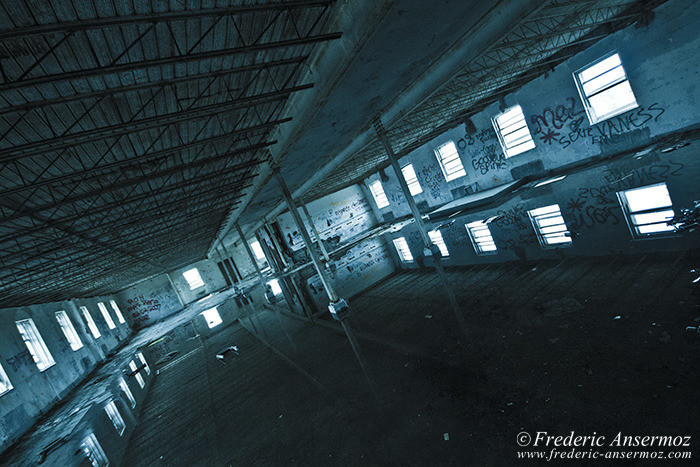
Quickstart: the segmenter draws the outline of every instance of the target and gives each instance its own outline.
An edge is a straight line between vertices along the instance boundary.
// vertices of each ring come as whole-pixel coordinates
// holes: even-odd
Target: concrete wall
[[[364,193],[359,186],[353,186],[307,204],[307,209],[325,247],[329,251],[368,231],[378,224]],[[383,239],[373,239],[351,248],[341,257],[331,263],[332,279],[339,295],[346,298],[356,294],[392,273],[395,268]],[[296,261],[305,261],[309,259],[304,242],[289,211],[277,217],[286,245],[293,251]],[[328,300],[319,278],[314,269],[308,268],[304,273],[309,285],[309,291],[321,310],[326,308]],[[307,230],[311,231],[306,216],[302,214]],[[311,233],[312,241],[316,238]]]
[[[38,417],[72,389],[130,334],[131,330],[127,324],[120,324],[109,305],[110,297],[89,298],[0,310],[0,361],[14,388],[0,397],[0,451],[5,449],[35,422]],[[40,373],[17,329],[15,321],[31,318],[55,361],[54,365]],[[54,315],[61,309],[66,311],[83,344],[83,348],[73,351],[67,341]],[[79,306],[86,305],[102,336],[94,340],[79,310]],[[97,302],[104,302],[116,325],[114,330],[109,329],[97,306]],[[117,300],[119,306],[124,312],[124,305]]]
[[[125,318],[134,329],[139,329],[149,325],[182,309],[182,304],[166,275],[160,275],[132,286],[117,293],[118,302],[124,303],[123,311]]]
[[[414,198],[426,208],[438,206],[473,191],[481,191],[531,174],[577,162],[592,156],[615,153],[626,148],[648,142],[652,137],[697,124],[696,104],[700,98],[700,87],[696,86],[700,72],[700,58],[697,53],[700,43],[695,24],[688,18],[696,18],[700,13],[700,3],[684,0],[670,1],[655,11],[656,17],[648,28],[630,27],[604,39],[560,65],[552,72],[531,82],[505,98],[506,106],[521,105],[537,148],[507,159],[504,156],[490,120],[499,112],[498,103],[471,117],[477,131],[472,135],[466,134],[464,125],[451,129],[403,158],[401,164],[412,163],[424,192]],[[639,108],[592,126],[589,124],[572,76],[574,72],[612,51],[618,51],[638,102]],[[450,140],[455,142],[467,173],[464,177],[446,183],[434,154],[434,148]],[[379,211],[370,195],[371,204],[379,218],[404,215],[410,213],[392,169],[388,168],[386,172],[390,180],[383,186],[391,205]],[[365,180],[366,185],[380,178],[376,174]]]
[[[184,303],[188,304],[202,297],[226,287],[225,280],[215,261],[207,259],[208,260],[202,260],[170,273],[173,284],[177,290]],[[192,290],[183,275],[184,272],[196,267],[204,283],[202,287]]]
[[[603,155],[609,155],[651,142],[652,138],[697,124],[696,104],[700,98],[700,88],[696,86],[700,74],[699,39],[692,19],[700,15],[700,4],[684,0],[670,1],[655,11],[656,17],[648,28],[629,28],[610,36],[560,65],[545,77],[540,77],[504,99],[506,106],[521,105],[536,145],[536,149],[505,159],[490,119],[500,111],[496,104],[472,117],[477,133],[466,135],[464,124],[451,129],[403,158],[401,164],[412,163],[423,191],[414,198],[425,211],[463,197],[524,177]],[[594,255],[612,253],[686,248],[690,244],[675,237],[643,241],[632,241],[615,194],[619,190],[666,181],[676,209],[690,206],[691,201],[698,198],[696,153],[685,149],[667,154],[653,153],[639,159],[609,164],[599,170],[582,173],[525,195],[493,209],[481,210],[459,218],[442,232],[451,255],[446,264],[463,264],[567,254]],[[639,108],[590,126],[572,76],[573,72],[611,52],[619,53],[638,103]],[[567,224],[575,236],[571,248],[548,251],[540,248],[526,210],[554,203],[560,204]],[[502,217],[490,227],[501,251],[497,256],[476,256],[464,223],[484,219],[497,214]],[[447,183],[434,156],[434,148],[450,140],[455,142],[468,175]],[[379,210],[370,194],[368,198],[377,216],[386,220],[408,214],[409,210],[393,171],[390,167],[385,171],[390,180],[382,184],[391,206]],[[414,255],[421,262],[422,249],[416,228],[410,226],[390,238],[405,236]],[[378,173],[365,180],[366,185],[380,178]],[[390,254],[397,260],[393,246]]]

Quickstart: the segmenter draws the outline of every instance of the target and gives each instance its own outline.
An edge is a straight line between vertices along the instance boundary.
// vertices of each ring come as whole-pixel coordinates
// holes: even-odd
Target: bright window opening
[[[551,247],[559,245],[568,244],[572,242],[570,234],[561,213],[559,205],[556,204],[528,211],[539,240],[543,247]]]
[[[506,158],[512,157],[536,147],[528,127],[524,114],[520,105],[517,105],[508,109],[493,118],[493,124]]]
[[[666,223],[675,216],[674,215],[671,198],[665,183],[653,185],[620,192],[619,197],[634,237],[639,238],[666,234],[675,230],[673,226]]]
[[[3,395],[13,389],[13,386],[11,382],[2,365],[0,365],[0,396]]]
[[[64,310],[56,312],[56,318],[62,331],[68,342],[72,350],[76,351],[84,346],[80,338],[68,316]]]
[[[120,324],[124,324],[125,320],[117,304],[114,300],[110,300],[110,304],[114,312],[117,317],[118,321]]]
[[[145,382],[143,378],[138,369],[138,366],[134,360],[130,360],[129,367],[134,375],[136,380],[141,388],[145,387]]]
[[[411,195],[415,196],[419,194],[423,191],[417,178],[414,168],[411,163],[402,168],[402,174],[408,186]]]
[[[487,223],[483,221],[476,221],[465,225],[469,233],[475,248],[477,254],[492,254],[496,252],[497,248],[491,234]]]
[[[94,434],[90,433],[81,446],[84,453],[91,463],[93,467],[105,467],[109,465],[109,461],[104,451],[100,445]]]
[[[193,268],[184,272],[183,275],[187,282],[191,290],[195,290],[196,289],[204,286],[205,284],[202,279],[197,268]]]
[[[382,186],[381,181],[378,180],[373,182],[369,185],[370,190],[376,203],[378,208],[381,209],[388,206],[390,204]]]
[[[449,142],[440,146],[434,150],[439,163],[445,177],[448,182],[466,175],[466,172],[464,168],[455,145],[453,141],[449,141]]]
[[[618,54],[615,53],[604,58],[574,74],[576,83],[591,125],[638,107],[637,102]]]
[[[143,365],[145,370],[147,374],[150,374],[151,372],[149,365],[148,365],[144,356],[141,352],[139,352],[136,354],[142,365]]]
[[[124,393],[132,408],[135,408],[136,404],[136,401],[127,383],[124,379],[121,379],[119,383],[121,389]]]
[[[438,247],[443,257],[449,257],[449,252],[447,248],[443,238],[439,230],[434,230],[429,232],[428,233],[429,237],[432,243]]]
[[[412,262],[414,259],[411,252],[406,240],[405,237],[399,237],[401,238],[394,239],[393,242],[401,261],[404,262]]]
[[[95,339],[96,339],[102,336],[98,329],[95,322],[92,317],[88,310],[86,306],[81,306],[80,308],[86,323],[90,331]]]
[[[55,362],[50,353],[46,345],[36,327],[32,319],[26,319],[24,320],[16,321],[16,325],[21,336],[40,372],[43,371],[55,364]]]
[[[265,255],[263,250],[259,242],[255,241],[250,245],[256,259],[260,261],[265,260]]]
[[[109,314],[108,310],[105,304],[99,301],[98,306],[98,307],[104,319],[107,324],[109,329],[113,329],[117,327],[116,326],[113,320]]]
[[[268,282],[274,295],[278,295],[282,293],[282,290],[279,283],[278,279],[272,279],[272,280]]]
[[[216,307],[203,311],[201,314],[206,321],[209,328],[212,328],[222,323],[222,320],[218,311]]]
[[[110,401],[105,407],[105,411],[115,428],[119,435],[122,436],[126,428],[125,422],[114,401]]]

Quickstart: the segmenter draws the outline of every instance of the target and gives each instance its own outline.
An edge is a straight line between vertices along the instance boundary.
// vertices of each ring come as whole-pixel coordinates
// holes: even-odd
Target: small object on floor
[[[223,364],[227,366],[229,365],[225,362],[225,359],[231,351],[234,355],[238,355],[238,350],[237,346],[231,346],[219,352],[216,356],[217,360],[221,362]]]
[[[445,441],[449,441],[450,437],[449,438],[449,433],[444,433],[443,436]]]
[[[431,319],[432,317],[432,315],[425,315],[426,320],[427,319]]]
[[[613,320],[617,320],[621,319],[621,315],[618,315],[614,317]]]

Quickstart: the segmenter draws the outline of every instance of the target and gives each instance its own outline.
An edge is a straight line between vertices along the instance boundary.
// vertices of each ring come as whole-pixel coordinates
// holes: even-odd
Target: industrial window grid
[[[204,311],[200,313],[204,318],[209,328],[212,328],[222,323],[222,320],[216,306]]]
[[[484,221],[476,221],[469,223],[465,226],[472,240],[476,253],[480,255],[491,254],[497,254],[497,248],[489,229],[488,224]]]
[[[124,379],[120,379],[119,384],[119,385],[121,389],[124,393],[132,408],[135,408],[136,404],[136,401],[127,383]]]
[[[635,97],[618,53],[613,52],[573,74],[574,78],[590,123],[594,124],[628,111],[638,106]]]
[[[413,196],[420,194],[423,190],[417,178],[414,168],[412,164],[406,164],[402,169],[402,174],[408,186],[410,194]]]
[[[381,181],[378,180],[373,182],[369,185],[369,188],[377,205],[378,208],[381,209],[388,206],[390,204],[382,186]]]
[[[83,347],[83,344],[73,324],[70,320],[68,316],[66,311],[62,310],[55,313],[56,318],[58,323],[72,350],[76,351]]]
[[[86,456],[91,463],[93,467],[104,467],[109,465],[109,461],[105,453],[97,439],[93,433],[90,433],[85,439],[82,444],[81,447]]]
[[[405,237],[399,237],[401,238],[394,239],[393,242],[398,254],[401,261],[404,262],[412,262],[414,259],[411,252],[406,240]]]
[[[0,397],[14,388],[9,378],[1,364],[0,365]]]
[[[438,147],[434,151],[436,155],[437,159],[447,182],[451,181],[466,175],[466,172],[464,168],[455,145],[453,141],[450,141]]]
[[[117,327],[116,326],[113,320],[109,314],[108,310],[106,306],[103,302],[99,302],[98,304],[98,308],[100,311],[104,319],[107,324],[109,329],[114,329]]]
[[[150,376],[151,370],[142,352],[139,352],[136,354],[142,365],[143,365],[147,375],[148,373]]]
[[[101,334],[98,329],[94,320],[91,315],[89,311],[86,306],[81,306],[80,308],[87,325],[93,336],[96,339],[101,337]]]
[[[138,370],[138,366],[134,360],[130,360],[129,367],[134,375],[136,380],[141,388],[145,387],[145,382],[142,376]]]
[[[25,344],[37,366],[39,371],[43,371],[55,364],[55,362],[45,343],[32,319],[25,319],[23,320],[16,321],[17,328]]]
[[[507,109],[493,118],[492,122],[506,158],[509,158],[535,148],[535,144],[526,122],[525,116],[520,105],[516,105]]]
[[[183,273],[183,276],[186,280],[190,288],[190,290],[194,290],[203,287],[205,284],[201,277],[197,268],[193,268],[188,270]]]
[[[562,215],[558,204],[547,206],[528,211],[532,223],[542,247],[546,248],[566,245],[572,242],[570,234]]]
[[[125,320],[122,313],[117,304],[114,300],[110,300],[110,304],[117,317],[118,321],[120,324],[124,324]]]
[[[123,418],[116,405],[114,401],[110,401],[104,408],[106,413],[107,414],[119,436],[122,436],[126,429],[126,425]]]
[[[449,252],[447,248],[441,233],[439,230],[434,230],[429,232],[428,233],[429,237],[432,243],[438,247],[443,257],[449,257]]]
[[[618,193],[618,197],[632,234],[633,238],[645,238],[653,236],[666,235],[675,231],[673,225],[668,225],[668,221],[674,217],[674,213],[671,198],[665,183],[661,183],[624,191]]]

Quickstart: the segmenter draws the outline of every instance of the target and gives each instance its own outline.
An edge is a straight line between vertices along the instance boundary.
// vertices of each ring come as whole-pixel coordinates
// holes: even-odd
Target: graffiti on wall
[[[127,305],[126,312],[131,315],[134,321],[134,324],[142,323],[148,321],[152,312],[160,311],[162,305],[160,301],[157,297],[153,298],[147,298],[142,295],[139,295],[135,297],[127,300]]]
[[[11,367],[14,371],[18,371],[22,366],[26,365],[30,365],[33,363],[33,359],[28,349],[22,351],[6,359],[5,359],[9,367]]]
[[[433,198],[437,199],[441,198],[441,187],[444,180],[441,169],[435,164],[428,164],[420,170],[422,177],[421,177],[425,184],[424,191],[429,192]]]
[[[553,108],[545,107],[541,113],[531,116],[530,120],[532,127],[533,137],[548,145],[558,145],[565,148],[578,141],[587,141],[593,144],[609,143],[613,138],[644,127],[651,122],[657,122],[666,110],[657,102],[645,107],[641,106],[631,111],[606,120],[594,126],[589,125],[583,108],[574,97],[567,97],[564,104],[560,104]]]
[[[501,170],[507,168],[506,159],[498,144],[494,143],[483,146],[482,150],[473,151],[469,151],[471,158],[471,162],[472,168],[479,171],[483,175],[484,175],[493,170]]]

